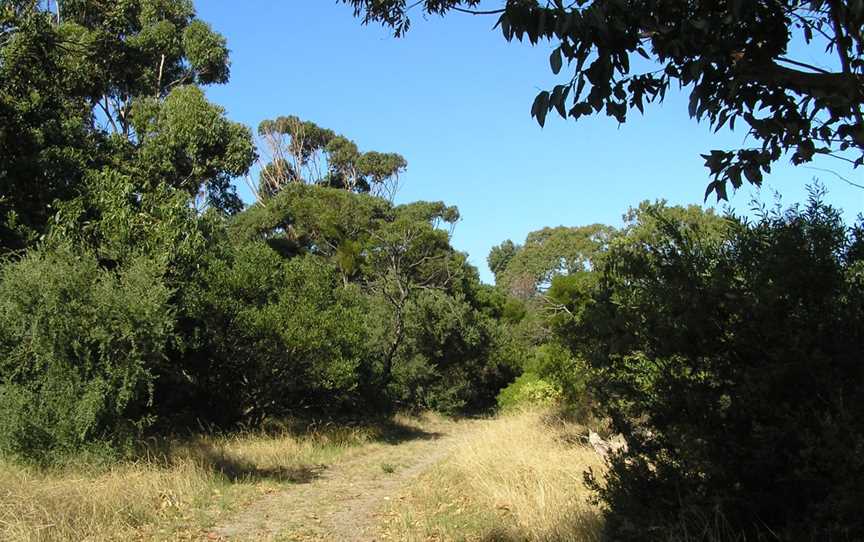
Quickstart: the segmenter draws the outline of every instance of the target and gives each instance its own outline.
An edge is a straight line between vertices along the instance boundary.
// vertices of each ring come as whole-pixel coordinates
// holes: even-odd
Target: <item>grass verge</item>
[[[571,542],[599,540],[602,523],[598,509],[589,502],[589,493],[583,482],[583,472],[590,467],[596,472],[603,472],[603,462],[591,449],[581,443],[582,427],[540,411],[526,411],[486,421],[458,441],[448,459],[422,477],[409,492],[398,497],[386,516],[382,539],[412,542],[429,541],[514,541]]]

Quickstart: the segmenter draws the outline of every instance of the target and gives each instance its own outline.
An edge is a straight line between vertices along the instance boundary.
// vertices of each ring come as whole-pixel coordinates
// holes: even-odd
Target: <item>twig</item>
[[[835,171],[823,168],[814,167],[810,166],[805,166],[806,169],[823,172],[830,173],[837,177],[848,184],[852,186],[860,189],[864,189],[864,185],[858,184],[844,177]]]

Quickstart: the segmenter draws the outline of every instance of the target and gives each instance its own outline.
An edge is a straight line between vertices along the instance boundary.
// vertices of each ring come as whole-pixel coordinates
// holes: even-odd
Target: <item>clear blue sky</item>
[[[458,206],[463,216],[454,233],[454,246],[468,253],[486,281],[492,280],[484,259],[492,246],[508,238],[521,243],[529,232],[547,226],[601,223],[620,225],[622,212],[642,200],[663,198],[678,204],[701,203],[709,178],[699,155],[713,149],[731,149],[742,144],[745,134],[726,131],[716,134],[688,117],[686,96],[673,92],[662,106],[650,106],[643,117],[636,112],[624,126],[605,116],[568,122],[552,115],[542,130],[528,114],[536,93],[558,82],[548,68],[549,45],[506,44],[498,31],[492,31],[495,19],[454,13],[445,19],[416,17],[411,32],[399,40],[378,26],[361,26],[348,7],[333,0],[246,1],[196,0],[199,15],[227,37],[232,54],[231,83],[208,90],[209,97],[226,108],[231,118],[255,128],[261,120],[291,113],[341,133],[357,142],[361,149],[401,153],[409,163],[397,201],[441,200]],[[864,191],[849,186],[828,174],[783,163],[769,176],[762,195],[769,202],[775,189],[787,204],[805,199],[805,184],[818,176],[829,189],[829,201],[845,210],[850,220],[864,208]],[[863,170],[852,171],[841,162],[826,159],[813,166],[833,169],[858,182],[864,181]],[[732,207],[745,213],[755,190],[748,187],[730,197]],[[252,197],[240,182],[241,194],[247,202]]]

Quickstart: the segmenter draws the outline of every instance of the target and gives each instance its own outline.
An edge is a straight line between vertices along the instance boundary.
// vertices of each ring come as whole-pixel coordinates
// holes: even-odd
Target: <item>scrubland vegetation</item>
[[[350,453],[384,443],[393,413],[430,411],[459,416],[501,412],[459,438],[448,457],[389,509],[383,533],[393,539],[688,541],[864,539],[864,363],[864,225],[846,223],[816,182],[806,204],[757,208],[747,217],[654,200],[624,210],[624,224],[541,228],[520,244],[505,240],[488,255],[497,285],[487,285],[450,240],[460,212],[443,202],[393,202],[407,160],[397,153],[361,150],[350,138],[292,115],[261,121],[256,136],[207,99],[203,87],[229,81],[228,44],[185,0],[67,1],[60,3],[14,0],[0,6],[0,537],[15,540],[126,540],[200,536],[228,510],[241,508],[262,491],[281,491]],[[572,4],[513,1],[497,12],[505,39],[560,40],[549,61],[556,75],[572,59],[577,69],[571,81],[539,95],[531,113],[543,124],[549,111],[576,118],[601,111],[623,123],[628,109],[662,99],[672,80],[691,87],[690,113],[718,129],[740,117],[762,147],[704,155],[713,178],[706,192],[725,199],[728,185],[756,184],[786,152],[796,164],[830,153],[860,166],[864,9],[859,2],[579,2]],[[801,74],[782,66],[792,26],[810,41],[817,30],[838,53],[843,72]],[[405,32],[408,26],[405,1],[349,0],[358,14]],[[589,427],[627,443],[603,462],[584,443]],[[475,8],[475,0],[417,2],[428,14]],[[657,61],[663,69],[631,79],[628,60],[634,53]],[[232,182],[245,177],[257,200],[244,205]],[[399,466],[385,461],[379,471],[398,474]]]

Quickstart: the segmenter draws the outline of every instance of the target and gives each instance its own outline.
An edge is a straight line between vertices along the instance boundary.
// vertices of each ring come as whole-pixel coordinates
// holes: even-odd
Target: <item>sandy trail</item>
[[[389,444],[375,444],[355,457],[322,470],[308,483],[293,485],[261,497],[236,515],[213,529],[210,539],[233,541],[261,541],[282,540],[289,541],[324,540],[365,542],[378,540],[377,535],[381,509],[414,479],[447,456],[452,447],[456,436],[467,431],[474,422],[462,421],[435,428],[434,432],[419,431],[410,438]]]

